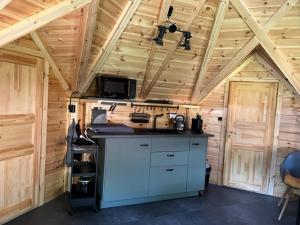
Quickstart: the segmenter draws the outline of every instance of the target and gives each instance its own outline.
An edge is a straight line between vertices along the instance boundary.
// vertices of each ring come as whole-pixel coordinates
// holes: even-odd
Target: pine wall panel
[[[45,201],[48,201],[56,197],[61,194],[65,191],[65,171],[64,160],[66,149],[66,133],[68,121],[67,107],[68,103],[68,98],[65,92],[61,87],[59,83],[53,76],[50,71],[49,81],[48,102],[48,113],[47,136],[46,163]]]

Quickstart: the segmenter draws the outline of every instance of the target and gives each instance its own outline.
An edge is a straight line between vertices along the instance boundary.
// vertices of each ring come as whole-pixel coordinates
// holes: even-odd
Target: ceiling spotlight
[[[177,27],[175,23],[174,23],[170,25],[168,29],[170,33],[173,33],[177,31]]]
[[[184,39],[184,43],[180,45],[183,47],[184,47],[185,50],[191,50],[190,44],[190,40],[192,36],[191,33],[192,32],[186,31],[183,32]]]
[[[158,28],[158,32],[157,37],[153,39],[156,43],[157,44],[161,46],[163,46],[163,37],[166,32],[167,28],[167,27],[159,25]]]

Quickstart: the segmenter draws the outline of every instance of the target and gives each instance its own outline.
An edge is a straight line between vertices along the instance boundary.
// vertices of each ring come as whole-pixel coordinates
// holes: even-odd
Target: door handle
[[[192,143],[193,146],[199,146],[201,144],[197,143]]]
[[[148,147],[150,145],[148,144],[140,144],[141,147]]]
[[[173,169],[166,169],[167,172],[171,172],[175,170]]]
[[[172,154],[168,154],[165,156],[170,157],[174,157],[176,155]]]

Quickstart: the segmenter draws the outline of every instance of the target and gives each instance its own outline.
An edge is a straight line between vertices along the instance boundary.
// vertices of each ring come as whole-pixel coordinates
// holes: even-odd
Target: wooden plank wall
[[[279,167],[285,157],[291,152],[297,149],[299,150],[300,148],[300,99],[295,97],[291,92],[286,89],[284,89],[282,101],[282,105],[280,122],[279,137],[279,141],[277,158],[276,165],[276,173],[275,180],[274,195],[280,196],[286,187],[282,182],[280,176],[280,169]]]
[[[49,84],[48,114],[47,138],[46,161],[46,166],[45,201],[48,201],[56,197],[61,194],[65,191],[65,173],[64,158],[66,150],[66,132],[68,124],[68,117],[67,113],[68,97],[57,80],[54,77],[50,69]]]
[[[131,127],[138,128],[152,128],[153,124],[153,119],[155,114],[165,114],[157,119],[157,128],[167,128],[172,126],[168,118],[167,113],[175,113],[180,114],[185,116],[185,118],[187,114],[189,122],[193,116],[194,118],[198,110],[196,109],[188,109],[188,111],[182,107],[178,110],[174,109],[158,108],[155,109],[150,107],[139,107],[135,108],[135,107],[131,108],[130,103],[127,103],[127,106],[117,106],[113,112],[108,111],[111,105],[104,105],[100,104],[95,101],[82,101],[82,108],[83,106],[82,112],[85,112],[84,117],[82,114],[81,117],[83,120],[83,126],[90,124],[91,120],[91,109],[94,107],[101,107],[107,110],[107,118],[108,122],[113,123],[121,123]],[[150,114],[150,119],[149,123],[134,123],[130,121],[130,112],[142,112]]]
[[[225,86],[223,85],[217,88],[206,98],[201,102],[200,107],[200,114],[203,118],[204,124],[204,131],[210,133],[214,135],[214,137],[209,138],[208,145],[208,154],[207,159],[212,168],[210,179],[210,183],[218,184],[218,177],[219,179],[218,173],[222,170],[219,166],[219,161],[221,152],[221,134],[223,122],[222,122],[224,115],[224,98]]]
[[[289,90],[284,89],[282,100],[279,135],[279,141],[276,165],[276,171],[274,191],[274,196],[280,196],[285,189],[285,186],[280,179],[279,167],[285,156],[296,149],[300,149],[300,122],[299,118],[300,106],[300,99],[295,97]],[[219,164],[222,154],[223,149],[221,143],[222,138],[221,133],[223,122],[218,120],[218,116],[224,118],[226,110],[224,107],[225,87],[224,85],[214,89],[212,93],[203,100],[200,105],[200,112],[204,119],[204,127],[206,132],[213,133],[216,137],[210,138],[208,146],[208,161],[212,166],[211,183],[217,183],[221,178],[222,168]],[[263,66],[256,61],[254,61],[233,77],[233,80],[258,80],[265,81],[276,80]]]

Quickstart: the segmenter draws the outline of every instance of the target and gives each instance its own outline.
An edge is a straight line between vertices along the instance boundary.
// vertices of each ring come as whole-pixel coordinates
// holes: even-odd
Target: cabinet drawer
[[[200,137],[196,138],[198,137],[192,137],[194,138],[190,138],[190,144],[189,142],[190,150],[206,150],[207,146],[207,144],[208,138],[206,137],[198,138]]]
[[[187,188],[187,166],[170,166],[166,167],[153,167],[150,169],[150,173],[149,192],[150,196],[161,195],[172,194],[177,193],[186,192]]]
[[[188,151],[189,149],[189,138],[185,137],[155,137],[153,138],[152,139],[152,151]]]
[[[188,163],[189,152],[188,151],[185,151],[181,152],[152,152],[151,155],[151,166],[161,166],[180,165],[187,165]]]

